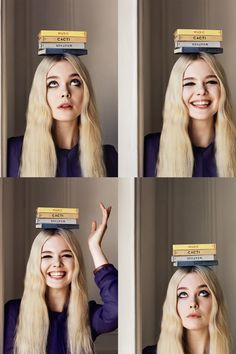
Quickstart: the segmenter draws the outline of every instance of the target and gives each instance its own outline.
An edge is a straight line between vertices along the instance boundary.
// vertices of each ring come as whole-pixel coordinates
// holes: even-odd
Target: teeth
[[[56,276],[60,277],[65,275],[65,272],[50,272],[49,275],[51,276],[55,276],[58,277]]]
[[[195,106],[199,106],[199,107],[203,106],[204,107],[209,105],[211,103],[208,101],[203,100],[201,101],[195,101],[191,103]]]

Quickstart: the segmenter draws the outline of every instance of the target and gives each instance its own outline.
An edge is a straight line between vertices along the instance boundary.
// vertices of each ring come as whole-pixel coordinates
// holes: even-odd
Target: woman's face
[[[52,236],[45,242],[42,248],[41,255],[41,271],[45,279],[47,287],[53,288],[60,289],[68,287],[71,283],[74,269],[74,257],[72,253],[64,239],[60,236]]]
[[[183,100],[188,110],[190,117],[194,119],[203,120],[207,119],[212,118],[218,110],[219,106],[220,92],[220,85],[218,80],[216,76],[210,67],[203,59],[199,59],[192,62],[187,68],[184,73],[183,80]]]
[[[177,311],[182,321],[182,326],[188,330],[199,330],[208,329],[209,325],[212,306],[212,296],[210,291],[208,287],[197,273],[193,272],[186,275],[180,282],[177,289]]]
[[[58,62],[52,66],[47,75],[46,83],[47,85],[47,101],[52,113],[52,117],[56,120],[61,121],[67,121],[65,122],[76,120],[81,113],[82,107],[83,98],[83,94],[84,90],[82,81],[72,65],[66,60],[63,60]]]

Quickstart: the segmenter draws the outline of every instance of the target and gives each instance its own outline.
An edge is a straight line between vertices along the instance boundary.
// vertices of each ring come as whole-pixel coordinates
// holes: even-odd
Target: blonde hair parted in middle
[[[67,54],[60,56],[48,56],[43,59],[36,70],[29,98],[27,113],[27,121],[22,150],[20,173],[20,177],[55,177],[57,168],[57,160],[55,146],[51,132],[53,123],[51,111],[46,98],[47,93],[46,80],[47,73],[56,62],[63,60],[67,60],[74,68],[81,78],[83,85],[83,102],[78,129],[79,145],[78,158],[80,162],[83,177],[101,177],[106,176],[106,172],[103,157],[103,153],[101,132],[91,80],[87,69],[78,57]]]
[[[33,242],[27,266],[24,287],[24,291],[20,306],[20,311],[16,330],[16,334],[14,346],[14,354],[46,354],[46,350],[49,327],[49,322],[48,311],[45,299],[46,285],[45,280],[40,270],[41,258],[41,251],[44,244],[50,237],[59,236],[63,238],[68,245],[74,257],[75,266],[72,279],[71,285],[69,302],[67,312],[67,336],[68,352],[75,354],[93,354],[93,347],[89,322],[87,288],[85,278],[82,254],[78,243],[73,233],[70,230],[58,229],[56,230],[44,230],[39,233]]]
[[[189,127],[190,118],[182,97],[183,87],[183,75],[188,66],[195,60],[204,60],[211,68],[219,81],[220,87],[220,95],[219,108],[215,118],[215,154],[218,177],[232,177],[236,176],[236,133],[229,89],[224,71],[213,55],[204,53],[199,54],[183,55],[178,59],[173,67],[170,77],[166,93],[163,114],[163,127],[161,135],[158,161],[156,166],[157,176],[162,177],[192,177],[194,161],[192,146],[188,131]]]
[[[157,347],[157,354],[186,354],[185,331],[187,331],[183,328],[181,320],[177,312],[177,289],[180,282],[188,273],[193,272],[197,273],[208,287],[212,296],[212,307],[209,327],[210,345],[210,349],[209,354],[231,354],[231,341],[226,311],[223,294],[221,287],[213,270],[207,267],[196,266],[196,267],[179,268],[174,274],[171,279],[168,286],[167,293],[163,308],[163,312],[161,328],[161,332]]]

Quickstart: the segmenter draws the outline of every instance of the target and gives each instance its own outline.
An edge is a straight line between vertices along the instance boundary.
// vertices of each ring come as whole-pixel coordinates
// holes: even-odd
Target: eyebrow
[[[57,79],[60,77],[58,76],[50,76],[46,78],[48,79],[46,80],[53,79]],[[79,74],[77,73],[73,73],[69,75],[69,78],[72,77],[78,76],[79,78]]]
[[[217,76],[215,75],[208,75],[204,78],[206,79],[211,78],[213,78],[217,79]],[[194,77],[186,77],[188,78],[183,78],[183,80],[196,80],[196,78]]]
[[[196,288],[198,289],[207,288],[209,287],[205,284],[201,284],[203,285],[200,285]],[[180,287],[176,290],[188,290],[188,288],[186,287]]]
[[[72,251],[68,249],[66,249],[61,251],[59,252],[61,253],[68,252],[72,253]],[[49,251],[42,251],[41,254],[45,253],[49,253],[52,254],[55,252]]]

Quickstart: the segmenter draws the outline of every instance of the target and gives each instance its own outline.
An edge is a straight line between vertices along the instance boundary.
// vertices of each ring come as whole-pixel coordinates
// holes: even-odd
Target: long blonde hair
[[[177,288],[180,282],[188,273],[193,272],[197,273],[208,287],[212,296],[212,307],[209,327],[210,345],[210,349],[209,354],[231,354],[231,340],[229,332],[228,322],[224,300],[223,293],[215,274],[211,268],[197,266],[196,267],[180,268],[175,272],[170,281],[168,286],[166,298],[163,308],[163,314],[161,328],[161,332],[157,347],[157,354],[184,354],[186,343],[184,343],[184,338],[185,332],[183,328],[181,320],[177,312]]]
[[[79,75],[83,83],[83,89],[84,87],[82,110],[80,117],[80,123],[78,127],[79,144],[78,159],[80,161],[82,173],[84,177],[101,177],[106,175],[105,165],[103,159],[103,153],[101,133],[99,122],[91,80],[88,71],[78,57],[67,54],[60,56],[55,56],[45,57],[41,62],[36,70],[29,98],[27,113],[27,124],[23,144],[20,169],[20,177],[52,177],[56,175],[57,165],[57,160],[55,146],[51,132],[53,121],[52,114],[46,99],[47,90],[46,85],[46,77],[48,72],[54,64],[61,60],[67,60],[74,68]]]
[[[67,337],[68,351],[72,354],[93,354],[93,347],[89,323],[87,290],[85,278],[83,261],[81,251],[78,243],[74,235],[70,230],[59,229],[50,231],[42,230],[35,239],[32,246],[28,262],[26,271],[23,296],[21,301],[14,346],[14,354],[46,354],[46,350],[49,327],[49,319],[47,305],[45,299],[46,286],[44,278],[40,270],[42,248],[44,244],[50,237],[57,236],[61,236],[68,245],[74,257],[75,265],[71,285],[69,302],[67,312]]]
[[[156,166],[157,176],[164,177],[191,177],[193,172],[194,160],[192,146],[188,131],[190,118],[186,107],[182,98],[182,86],[183,76],[186,69],[193,61],[201,59],[207,63],[213,71],[220,83],[220,95],[219,108],[215,118],[215,154],[218,177],[232,177],[236,176],[236,135],[229,89],[224,71],[213,55],[204,53],[199,54],[183,55],[176,61],[171,73],[166,93],[163,114],[163,126],[160,143],[159,155]]]

